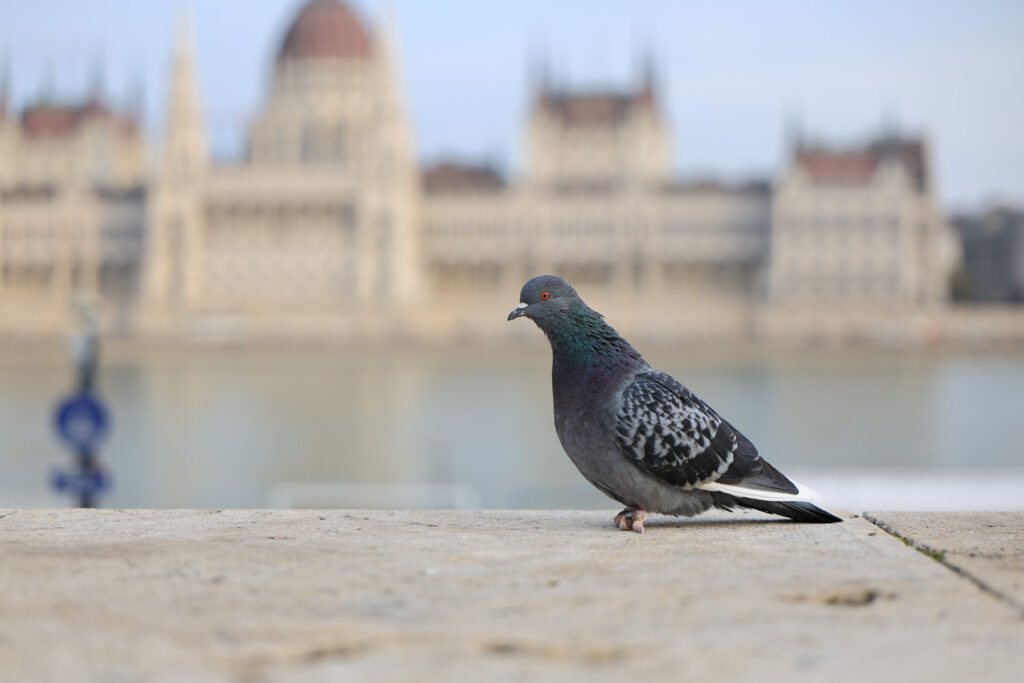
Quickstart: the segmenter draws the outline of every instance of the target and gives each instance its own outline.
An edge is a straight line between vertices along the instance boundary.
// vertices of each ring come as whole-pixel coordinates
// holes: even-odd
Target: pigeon
[[[562,446],[581,474],[604,494],[626,506],[613,520],[617,527],[642,533],[649,513],[691,517],[713,507],[721,509],[750,508],[804,522],[831,523],[843,520],[813,504],[818,498],[813,491],[790,480],[761,457],[753,443],[678,380],[655,369],[563,280],[555,275],[533,277],[522,287],[519,304],[508,314],[509,321],[522,317],[532,319],[548,338],[552,349],[552,380],[555,430]]]

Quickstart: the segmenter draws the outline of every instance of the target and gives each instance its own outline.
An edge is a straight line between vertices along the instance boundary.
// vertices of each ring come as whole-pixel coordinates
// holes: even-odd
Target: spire
[[[202,119],[194,56],[194,39],[190,13],[184,8],[179,12],[175,32],[170,83],[166,111],[163,162],[163,174],[176,179],[187,179],[203,170],[206,162],[206,142]]]
[[[125,112],[141,127],[144,111],[144,99],[145,95],[144,82],[141,73],[137,73],[129,82],[126,90],[125,103]]]
[[[381,4],[380,19],[372,34],[375,68],[379,75],[378,85],[382,118],[380,124],[390,131],[394,144],[393,149],[396,154],[395,163],[397,167],[404,168],[413,156],[414,145],[411,128],[406,117],[407,109],[404,102],[403,76],[398,52],[401,41],[397,12],[394,2],[388,1]]]
[[[648,44],[643,51],[643,55],[639,61],[639,79],[637,99],[642,103],[653,109],[655,105],[656,97],[657,77],[655,63],[651,48]]]
[[[656,76],[654,60],[652,53],[649,47],[645,51],[642,64],[642,77],[644,87],[653,92],[655,85]]]
[[[784,115],[784,132],[785,144],[793,155],[805,146],[805,136],[803,120],[799,108],[792,108]]]
[[[891,141],[899,140],[901,136],[901,129],[898,105],[894,102],[886,102],[882,108],[879,127],[879,135],[882,140]]]
[[[40,91],[38,99],[40,104],[52,104],[55,99],[55,73],[52,61],[50,61],[47,66],[46,70],[44,71],[40,85]]]
[[[393,2],[385,2],[383,6],[380,20],[373,34],[373,43],[376,54],[376,61],[380,76],[380,82],[386,90],[386,99],[392,108],[391,114],[398,116],[404,111],[404,107],[400,85],[402,78],[397,52],[400,40],[396,10]]]
[[[102,102],[104,97],[105,83],[105,66],[102,51],[98,50],[94,56],[89,78],[89,85],[88,98],[96,102]]]
[[[545,108],[550,100],[553,91],[552,84],[549,54],[546,44],[539,44],[531,50],[528,66],[528,106],[531,111],[541,110]]]
[[[3,62],[0,66],[0,122],[7,118],[8,113],[11,83],[10,74],[11,68],[9,47],[5,52]]]
[[[383,5],[377,29],[373,33],[373,44],[383,68],[392,69],[396,67],[397,61],[395,54],[398,43],[398,32],[396,11],[393,2],[388,2]]]

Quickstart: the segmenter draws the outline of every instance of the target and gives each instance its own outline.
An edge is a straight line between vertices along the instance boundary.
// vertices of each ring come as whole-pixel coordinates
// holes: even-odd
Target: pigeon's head
[[[554,314],[567,309],[574,303],[580,300],[575,290],[561,278],[551,275],[543,275],[531,279],[523,286],[520,296],[520,302],[508,315],[508,321],[524,316],[537,321],[543,320]]]

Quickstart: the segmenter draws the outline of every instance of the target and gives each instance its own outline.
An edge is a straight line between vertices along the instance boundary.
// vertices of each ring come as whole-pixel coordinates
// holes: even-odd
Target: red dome
[[[370,40],[363,26],[350,9],[337,0],[311,0],[304,5],[287,31],[277,56],[278,61],[324,58],[347,59],[367,59],[371,52]]]

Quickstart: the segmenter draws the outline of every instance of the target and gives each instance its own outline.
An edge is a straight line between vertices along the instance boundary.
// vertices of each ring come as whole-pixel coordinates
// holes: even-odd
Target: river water
[[[116,481],[101,503],[114,507],[615,507],[581,479],[560,449],[551,421],[550,350],[539,347],[508,350],[238,348],[153,350],[133,348],[106,351],[98,389],[112,412],[112,430],[101,452]],[[930,496],[910,506],[944,507],[938,481],[955,496],[967,479],[974,483],[970,507],[1012,507],[1017,494],[1024,507],[1024,354],[895,350],[686,349],[652,351],[649,361],[680,379],[752,439],[768,460],[787,473],[798,473],[816,488],[840,490],[838,504],[854,505],[840,484],[854,482],[867,494],[886,490],[895,507],[910,484],[931,481]],[[62,349],[0,352],[0,507],[67,505],[47,487],[53,467],[71,464],[52,427],[53,405],[71,386],[71,369]]]

